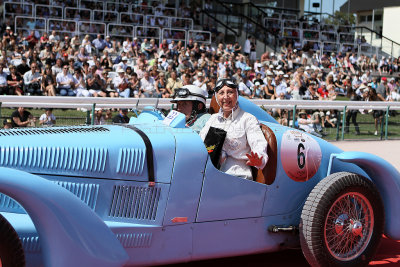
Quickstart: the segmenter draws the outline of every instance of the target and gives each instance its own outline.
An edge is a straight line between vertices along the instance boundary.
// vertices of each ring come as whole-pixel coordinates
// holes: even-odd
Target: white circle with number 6
[[[312,178],[318,170],[320,165],[322,156],[320,147],[317,141],[310,136],[303,132],[295,130],[288,130],[282,135],[281,150],[281,160],[283,168],[290,179],[299,182],[305,182]]]

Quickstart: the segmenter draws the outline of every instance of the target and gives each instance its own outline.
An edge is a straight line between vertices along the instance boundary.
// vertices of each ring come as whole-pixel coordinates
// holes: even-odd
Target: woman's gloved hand
[[[251,152],[250,154],[246,154],[249,160],[246,163],[247,165],[256,167],[257,168],[261,168],[262,164],[263,166],[263,160],[262,162],[263,156],[259,157],[257,153]]]

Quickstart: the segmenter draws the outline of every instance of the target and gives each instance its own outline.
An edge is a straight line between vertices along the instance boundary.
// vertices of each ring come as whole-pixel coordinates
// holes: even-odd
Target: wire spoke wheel
[[[364,251],[370,240],[372,235],[374,224],[374,213],[370,201],[363,195],[356,192],[350,192],[344,194],[335,201],[329,211],[324,224],[324,238],[326,246],[333,257],[339,260],[346,261],[351,260],[359,256]]]
[[[366,266],[372,259],[375,254],[380,242],[384,226],[384,208],[380,195],[372,181],[366,178],[356,174],[344,172],[332,174],[320,181],[310,193],[304,205],[301,216],[300,231],[300,240],[303,253],[311,266]]]

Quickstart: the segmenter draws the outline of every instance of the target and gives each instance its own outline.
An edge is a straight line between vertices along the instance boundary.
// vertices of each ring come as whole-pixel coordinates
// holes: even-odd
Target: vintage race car
[[[384,160],[371,154],[356,152],[344,152],[333,145],[299,130],[282,126],[260,108],[244,98],[239,98],[241,108],[257,117],[267,140],[269,160],[265,168],[254,172],[254,182],[226,174],[214,167],[199,135],[186,127],[183,113],[165,117],[157,110],[149,108],[125,125],[63,127],[1,130],[0,171],[0,266],[137,266],[156,265],[246,254],[278,251],[287,248],[300,247],[311,266],[366,266],[376,251],[383,233],[393,239],[400,239],[400,207],[400,176],[396,169]],[[216,110],[212,101],[210,112]]]

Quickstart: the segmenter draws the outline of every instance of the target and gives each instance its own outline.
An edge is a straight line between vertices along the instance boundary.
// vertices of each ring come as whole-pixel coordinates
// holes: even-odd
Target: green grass
[[[354,126],[351,122],[350,124],[349,133],[345,133],[344,138],[346,140],[374,139],[378,141],[381,137],[380,129],[380,125],[378,129],[378,136],[374,136],[375,129],[374,120],[371,114],[362,114],[358,113],[357,118],[361,134],[356,136]],[[53,112],[57,119],[57,126],[84,125],[87,123],[87,113],[76,109],[54,109]],[[400,113],[396,116],[390,116],[388,122],[388,139],[400,139]],[[323,138],[326,140],[337,140],[337,128],[326,128],[324,133],[328,134]],[[1,123],[6,118],[10,118],[11,114],[17,109],[1,108]],[[40,115],[44,113],[44,109],[26,109],[29,111],[38,119]],[[345,97],[338,97],[337,100],[349,100]],[[127,114],[130,117],[135,115],[132,111]],[[118,114],[118,111],[112,112],[112,117]],[[339,130],[339,140],[341,140],[341,127]],[[112,122],[110,118],[107,123],[111,124]],[[384,124],[383,127],[383,132],[382,136],[384,137]],[[340,115],[340,120],[342,120],[342,115]],[[36,126],[39,126],[38,121]],[[90,124],[90,119],[88,123]]]

